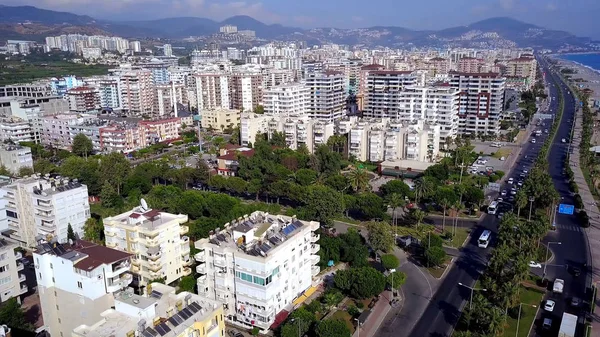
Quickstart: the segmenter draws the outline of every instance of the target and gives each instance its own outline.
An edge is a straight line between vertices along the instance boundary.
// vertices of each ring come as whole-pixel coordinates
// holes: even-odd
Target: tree
[[[74,243],[77,239],[77,238],[72,227],[70,223],[68,224],[67,233],[67,239],[73,241]]]
[[[397,209],[400,207],[405,205],[405,200],[400,194],[396,193],[392,193],[387,196],[386,200],[388,204],[388,205],[392,210],[392,224],[393,226],[397,226]]]
[[[446,257],[446,253],[442,247],[435,246],[431,246],[431,247],[426,249],[425,252],[425,257],[427,262],[431,265],[438,266],[444,263]]]
[[[232,129],[231,138],[230,137],[229,142],[230,144],[239,145],[240,143],[240,128],[241,127],[237,126]]]
[[[102,224],[98,222],[95,218],[88,218],[84,225],[84,239],[98,244],[103,244],[104,240],[104,229]]]
[[[22,177],[29,176],[33,175],[34,173],[33,168],[24,166],[19,168],[18,176]]]
[[[322,321],[317,325],[316,332],[317,337],[351,337],[351,331],[343,320],[326,319]]]
[[[384,222],[372,222],[367,225],[369,242],[371,246],[374,250],[380,250],[385,252],[393,250],[394,244],[394,237],[393,232],[391,227],[388,223]]]
[[[53,163],[46,159],[40,159],[35,161],[33,166],[36,173],[43,175],[55,172],[57,170],[57,166],[53,164]]]
[[[524,190],[519,190],[515,196],[515,204],[517,208],[517,217],[521,217],[520,216],[521,209],[527,205],[528,199],[527,195],[526,195]]]
[[[181,278],[179,281],[177,292],[178,293],[186,291],[186,292],[195,293],[195,290],[196,280],[193,275],[189,275]]]
[[[416,221],[416,228],[418,229],[420,226],[425,217],[425,212],[418,208],[413,211],[412,215]]]
[[[386,283],[393,289],[399,289],[406,281],[406,274],[402,272],[397,271],[392,273],[390,273],[387,277]]]
[[[255,106],[253,111],[255,112],[253,113],[260,114],[264,114],[264,106],[260,105],[256,105],[258,106]]]
[[[316,220],[326,225],[331,224],[332,218],[341,213],[343,209],[343,201],[339,192],[336,191],[326,186],[317,185],[308,187],[306,198],[306,205],[304,208],[308,215],[313,217]]]
[[[74,154],[87,158],[88,155],[92,153],[93,149],[93,144],[91,140],[86,136],[84,134],[80,133],[81,134],[78,134],[73,138],[72,151]]]
[[[457,199],[456,195],[453,189],[448,187],[442,187],[437,189],[435,196],[436,201],[443,209],[443,214],[442,231],[446,230],[445,229],[446,216],[447,214],[446,212],[448,207],[453,204],[456,203]]]
[[[100,198],[103,206],[107,208],[119,208],[123,206],[123,200],[121,196],[117,192],[114,188],[113,185],[107,182],[103,186],[100,194]]]
[[[126,178],[129,174],[131,169],[129,161],[121,154],[114,152],[102,157],[100,166],[102,179],[117,188],[116,189],[117,194],[121,195],[121,188]]]
[[[26,318],[25,313],[18,302],[16,298],[11,298],[2,304],[0,308],[0,321],[13,329],[22,329],[28,331],[33,331],[34,329],[31,323],[27,322]]]
[[[270,135],[269,144],[272,146],[276,147],[283,148],[287,147],[286,138],[284,133],[275,131]]]
[[[387,270],[394,269],[398,267],[400,263],[398,258],[395,255],[391,254],[386,254],[381,256],[381,263],[383,267]]]
[[[368,190],[369,184],[369,175],[367,171],[363,169],[359,168],[355,168],[348,172],[347,177],[353,190],[360,193]]]
[[[295,178],[295,182],[302,186],[308,186],[314,183],[317,178],[317,172],[313,170],[309,169],[300,169],[293,174]]]
[[[385,208],[384,207],[383,199],[377,195],[373,193],[362,193],[357,196],[357,207],[364,217],[368,219],[382,219],[383,217]]]
[[[334,276],[334,283],[336,287],[346,294],[358,299],[368,298],[380,294],[385,288],[386,280],[384,275],[372,267],[361,267],[359,268],[352,268],[345,270],[338,270]]]
[[[9,171],[5,165],[1,164],[0,165],[0,176],[5,176],[9,177],[13,176],[13,173]]]
[[[403,198],[410,196],[410,187],[400,179],[396,179],[388,182],[380,187],[381,192],[384,197],[388,196],[392,194],[397,194]]]

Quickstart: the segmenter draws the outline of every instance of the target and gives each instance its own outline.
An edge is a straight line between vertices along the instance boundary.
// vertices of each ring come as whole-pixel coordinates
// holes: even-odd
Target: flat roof
[[[173,221],[181,223],[187,222],[188,218],[187,215],[179,214],[173,214],[152,209],[145,209],[139,206],[132,210],[112,217],[108,217],[104,219],[104,223],[113,222],[122,227],[131,227],[142,226],[142,228],[148,231],[152,231],[159,230],[164,227],[170,226]],[[136,221],[129,221],[130,218]]]

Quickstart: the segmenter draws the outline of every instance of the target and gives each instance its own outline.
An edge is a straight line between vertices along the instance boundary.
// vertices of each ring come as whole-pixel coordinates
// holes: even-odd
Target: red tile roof
[[[128,217],[131,218],[136,219],[140,217],[142,215],[138,213],[133,213]]]
[[[231,160],[229,161],[237,160],[239,155],[246,157],[251,157],[254,155],[255,151],[254,149],[251,149],[247,151],[237,151],[233,150],[229,151],[225,155],[217,157],[217,159],[224,160]]]
[[[155,218],[156,216],[160,215],[160,211],[153,209],[145,213],[143,213],[143,216],[149,219]]]
[[[368,65],[365,65],[361,67],[361,70],[381,70],[385,69],[385,66],[377,64],[372,64]]]
[[[128,253],[113,249],[83,240],[78,240],[71,246],[73,251],[77,251],[88,256],[78,262],[73,266],[81,270],[89,271],[94,269],[103,264],[112,264],[126,259],[134,255]]]

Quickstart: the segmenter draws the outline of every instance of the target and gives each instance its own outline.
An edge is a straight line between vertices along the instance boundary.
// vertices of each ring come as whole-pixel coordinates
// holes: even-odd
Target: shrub
[[[348,314],[353,317],[357,316],[360,312],[357,306],[352,305],[347,308],[347,310]]]
[[[578,193],[578,187],[575,181],[573,180],[572,179],[569,183],[569,188],[571,192]]]
[[[578,216],[581,227],[588,228],[590,225],[589,217],[585,211],[582,211],[578,213]]]
[[[446,253],[442,247],[435,246],[431,246],[433,247],[426,249],[425,254],[425,258],[428,263],[429,264],[433,266],[438,266],[442,264],[445,260],[446,256]]]
[[[394,255],[392,254],[386,254],[381,256],[381,263],[383,267],[387,270],[394,269],[398,267],[400,263],[399,259]]]
[[[575,194],[574,199],[574,204],[575,208],[579,209],[583,209],[584,207],[583,201],[580,195],[581,194]]]

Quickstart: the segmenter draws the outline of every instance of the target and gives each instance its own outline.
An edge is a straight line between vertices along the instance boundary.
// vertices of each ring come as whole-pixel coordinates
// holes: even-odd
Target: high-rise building
[[[117,109],[121,107],[121,96],[119,88],[119,77],[107,77],[98,82],[98,92],[100,99],[100,107],[103,108]]]
[[[133,41],[129,42],[129,48],[132,52],[137,53],[141,52],[141,45],[140,41]]]
[[[275,316],[293,303],[294,300],[313,287],[313,278],[319,274],[319,234],[315,233],[320,227],[320,223],[313,221],[303,221],[290,216],[274,215],[258,211],[227,223],[222,229],[218,229],[207,238],[194,242],[199,252],[194,256],[198,263],[196,269],[198,274],[197,283],[199,295],[223,303],[226,319],[229,323],[249,328],[256,327],[266,331],[275,321]]]
[[[85,113],[99,110],[100,104],[100,97],[97,90],[95,88],[84,86],[81,87],[75,88],[69,90],[66,95],[69,101],[69,111],[77,113]]]
[[[459,111],[459,134],[474,135],[497,135],[500,129],[500,121],[504,103],[505,79],[497,73],[464,73],[452,72],[450,75],[450,87],[460,90]]]
[[[33,169],[33,161],[32,157],[31,148],[23,146],[17,145],[0,145],[0,165],[4,166],[6,169],[16,175],[18,175],[21,168],[28,168]]]
[[[10,237],[29,247],[35,247],[39,239],[48,240],[52,237],[60,242],[66,242],[68,227],[71,226],[75,234],[83,238],[83,229],[85,222],[90,216],[90,211],[87,186],[83,185],[76,180],[65,178],[60,179],[36,177],[31,177],[17,180],[10,184],[2,187],[3,199],[7,201],[6,210]]]
[[[230,25],[220,26],[220,32],[224,34],[230,34],[237,33],[237,26]]]
[[[126,288],[132,281],[132,276],[129,272],[131,254],[126,253],[82,240],[63,244],[51,242],[38,245],[33,255],[42,315],[46,329],[53,336],[72,336],[72,331],[82,324],[91,325],[101,319],[101,314],[115,305],[114,293]]]
[[[403,92],[407,86],[418,85],[417,75],[409,71],[382,71],[372,70],[368,72],[364,94],[364,101],[363,114],[365,117],[384,118],[399,118],[403,104]]]
[[[121,94],[121,107],[130,114],[134,115],[149,114],[153,113],[154,93],[154,86],[151,71],[146,69],[131,69],[125,71],[120,74],[120,79],[119,86]]]
[[[310,91],[309,95],[308,110],[311,117],[321,120],[332,122],[344,116],[346,104],[345,81],[342,73],[333,71],[326,71],[324,72],[317,72],[309,73],[304,80],[306,85]]]
[[[78,326],[70,336],[74,337],[141,336],[184,337],[212,337],[225,336],[225,328],[222,304],[189,292],[177,292],[175,288],[159,283],[153,283],[147,287],[150,292],[143,296],[134,294],[132,290],[123,291],[116,295],[114,309],[109,309],[101,313],[97,321],[92,324]]]
[[[464,57],[458,60],[458,64],[457,71],[461,73],[480,73],[484,71],[485,61],[482,59],[471,57]]]
[[[162,117],[176,116],[176,104],[182,104],[186,107],[188,102],[187,97],[187,91],[183,83],[176,83],[172,82],[169,84],[164,84],[156,85],[155,106],[158,115]]]
[[[198,111],[210,109],[229,109],[231,105],[229,92],[229,76],[224,73],[202,73],[194,76],[196,85],[196,98]]]
[[[169,44],[164,44],[162,48],[163,48],[163,55],[168,57],[172,56],[172,46]]]
[[[503,68],[502,75],[511,78],[525,79],[525,83],[523,89],[527,90],[531,88],[535,83],[536,76],[537,70],[537,61],[533,56],[523,55],[521,57],[507,61],[506,66]]]
[[[235,73],[229,77],[229,95],[232,109],[243,111],[252,111],[259,105],[263,104],[262,75],[257,73]]]
[[[20,260],[23,256],[21,252],[15,250],[18,246],[18,244],[6,238],[0,238],[0,302],[4,302],[11,298],[15,298],[15,296],[20,303],[20,295],[25,294],[28,290],[26,275],[23,271],[24,269],[24,265]]]
[[[235,109],[212,109],[210,110],[203,110],[200,112],[201,118],[201,124],[202,128],[206,129],[219,130],[223,131],[226,128],[239,126],[240,122],[241,114],[239,110]]]
[[[264,114],[273,115],[306,114],[308,111],[308,107],[310,91],[308,87],[299,83],[294,83],[290,84],[286,84],[273,87],[265,91],[264,98]]]
[[[130,211],[111,217],[105,218],[103,222],[107,248],[108,247],[134,254],[132,261],[133,266],[131,271],[134,275],[135,283],[139,285],[146,285],[153,280],[162,279],[168,284],[173,282],[191,273],[190,247],[189,238],[185,235],[189,230],[188,226],[181,225],[188,221],[187,215],[175,214],[149,209],[145,201],[142,201],[142,205]]]

